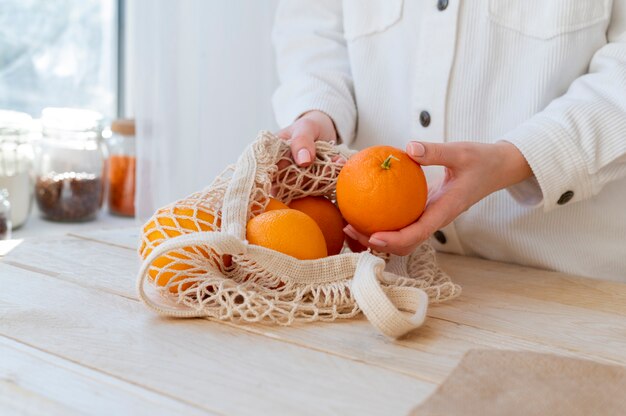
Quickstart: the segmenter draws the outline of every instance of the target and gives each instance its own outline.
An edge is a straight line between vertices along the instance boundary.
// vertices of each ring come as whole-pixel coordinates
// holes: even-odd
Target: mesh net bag
[[[434,251],[428,243],[421,244],[410,256],[385,255],[371,252],[352,253],[346,246],[340,254],[316,260],[302,260],[259,246],[248,244],[246,240],[246,224],[249,219],[263,212],[271,195],[288,204],[291,200],[307,196],[323,196],[335,201],[335,184],[341,165],[332,161],[338,156],[348,157],[354,153],[346,147],[324,142],[317,142],[316,157],[312,165],[306,168],[297,167],[291,160],[288,144],[267,132],[262,132],[244,152],[235,165],[229,166],[208,188],[158,210],[144,227],[139,252],[143,261],[138,278],[139,296],[146,305],[161,314],[176,317],[209,317],[214,319],[243,322],[269,322],[286,325],[302,322],[325,321],[354,317],[362,312],[377,329],[389,337],[396,338],[421,325],[425,318],[428,304],[452,299],[460,294],[460,288],[437,266]]]

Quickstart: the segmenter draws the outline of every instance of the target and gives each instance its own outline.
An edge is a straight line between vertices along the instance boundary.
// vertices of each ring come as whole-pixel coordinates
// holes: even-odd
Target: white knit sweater
[[[273,99],[279,125],[286,126],[305,111],[317,109],[331,115],[343,140],[358,148],[384,143],[404,148],[409,140],[441,142],[470,141],[488,143],[506,139],[516,145],[528,160],[535,176],[526,182],[487,197],[442,230],[446,242],[433,241],[438,250],[564,271],[581,275],[626,280],[626,0],[284,0],[278,8],[274,35],[281,84]],[[430,187],[437,186],[442,168],[427,171]],[[425,128],[419,120],[423,111],[430,113],[430,124]]]

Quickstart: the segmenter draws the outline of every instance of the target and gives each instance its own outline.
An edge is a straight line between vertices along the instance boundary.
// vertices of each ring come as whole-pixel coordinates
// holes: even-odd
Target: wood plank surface
[[[115,415],[122,414],[145,415],[205,415],[210,413],[176,400],[171,399],[137,386],[39,350],[0,335],[0,414],[57,415]]]
[[[167,368],[180,360],[183,373],[192,371],[193,366],[181,340],[193,339],[191,352],[201,352],[199,344],[208,343],[214,355],[220,351],[214,344],[228,345],[228,356],[234,360],[250,351],[258,361],[247,357],[241,362],[219,372],[219,391],[224,394],[234,383],[226,379],[240,380],[243,371],[273,384],[263,392],[272,397],[281,388],[291,391],[297,383],[288,373],[287,364],[305,372],[309,385],[316,376],[310,368],[339,367],[352,374],[340,384],[358,384],[381,373],[378,388],[409,384],[394,397],[403,403],[390,407],[385,404],[347,406],[338,396],[349,401],[361,394],[376,395],[375,390],[338,392],[331,388],[323,391],[329,399],[315,407],[294,406],[294,401],[308,403],[317,387],[301,386],[308,394],[296,392],[294,400],[273,400],[273,406],[255,409],[261,412],[329,413],[373,413],[382,410],[387,414],[398,414],[416,404],[449,374],[465,352],[473,348],[492,348],[537,351],[580,357],[602,362],[626,364],[626,284],[588,279],[516,266],[449,255],[439,255],[440,264],[464,290],[462,297],[455,301],[431,307],[426,325],[395,343],[378,334],[364,318],[332,323],[299,325],[287,328],[270,325],[245,325],[197,320],[178,321],[157,318],[137,301],[135,279],[139,264],[135,249],[138,236],[137,229],[120,229],[76,234],[70,237],[24,241],[2,259],[12,274],[26,273],[24,281],[40,290],[38,282],[43,279],[49,291],[66,293],[96,302],[96,311],[108,319],[118,319],[123,336],[136,341],[135,330],[145,333],[159,351],[177,351],[176,359],[167,359]],[[67,353],[83,365],[96,362],[97,369],[143,386],[148,390],[213,411],[239,414],[252,412],[247,406],[208,405],[196,387],[178,388],[165,393],[161,384],[170,380],[152,369],[143,372],[135,368],[126,373],[111,359],[101,362],[92,353],[72,347]],[[55,354],[63,350],[63,343],[53,343],[42,337],[31,334],[41,324],[29,321],[13,327],[0,321],[1,331],[8,330],[22,342],[36,341],[37,348],[52,348]],[[286,375],[286,382],[275,384],[270,369],[271,355],[278,355],[284,360],[277,375]],[[69,312],[55,309],[53,303],[45,307],[45,315],[57,325]],[[244,404],[269,401],[262,394],[245,396]],[[90,328],[97,320],[90,316],[81,318],[81,325]],[[88,339],[111,343],[111,339],[90,332]],[[209,356],[201,361],[211,369],[219,365]],[[137,358],[136,346],[128,352],[144,367],[147,360]],[[121,348],[117,333],[109,357]],[[106,333],[116,333],[116,325],[106,322]],[[247,390],[259,387],[248,379]],[[410,400],[400,398],[411,388]],[[0,297],[0,308],[4,309],[5,294]],[[63,332],[73,336],[72,328],[63,328]],[[124,318],[119,308],[131,314]],[[28,306],[21,301],[17,308]],[[200,384],[210,382],[203,378]]]
[[[3,416],[26,416],[24,415],[35,416],[45,415],[52,416],[78,416],[80,413],[71,408],[69,408],[54,400],[51,400],[45,397],[37,395],[12,383],[8,380],[0,379],[0,411]]]
[[[560,303],[614,313],[621,312],[626,313],[626,270],[622,282],[593,279],[515,265],[462,256],[438,253],[438,259],[442,268],[457,280],[462,279],[463,284],[487,284],[493,289],[498,289],[539,300],[556,301]],[[72,234],[76,237],[125,248],[136,251],[139,239],[139,230],[135,228],[120,228],[107,230],[89,231]]]
[[[443,269],[461,283],[473,287],[485,287],[538,300],[556,302],[561,304],[614,313],[626,314],[626,270],[623,281],[619,282],[573,276],[557,272],[536,269],[515,265],[455,255],[439,254],[438,258]]]
[[[564,347],[554,344],[549,330],[547,339],[523,332],[509,331],[503,334],[482,322],[469,321],[465,326],[462,319],[452,319],[457,315],[462,316],[467,299],[464,295],[461,299],[442,305],[434,305],[430,311],[431,317],[443,319],[430,319],[425,326],[396,343],[392,343],[379,334],[363,319],[331,324],[308,325],[286,328],[263,325],[235,325],[242,329],[299,345],[328,352],[422,378],[429,381],[440,382],[456,364],[462,355],[471,348],[496,348],[550,352],[565,355],[575,355],[606,362],[624,362],[624,357],[607,356],[594,350],[574,349],[567,343]],[[33,260],[41,265],[52,251],[58,253],[55,261],[46,263],[46,269],[57,277],[131,298],[135,298],[134,278],[138,265],[134,250],[120,248],[121,244],[115,244],[117,231],[101,232],[110,236],[101,244],[97,244],[95,237],[83,242],[74,238],[42,241],[21,247],[6,259],[17,266]],[[481,284],[478,277],[467,282],[463,281],[469,273],[455,270],[452,277],[464,283],[465,293],[472,293],[473,287]],[[490,262],[476,260],[470,269],[474,275],[480,274],[482,269],[489,270]],[[552,314],[555,305],[544,302],[536,309],[540,315]],[[111,265],[102,269],[89,266],[91,259],[107,259]],[[570,287],[564,284],[563,292],[571,291],[584,298],[583,286]],[[540,280],[535,277],[548,272],[532,270],[528,284]],[[569,321],[557,320],[552,324],[570,326]],[[491,310],[487,309],[476,320],[481,321]],[[455,260],[455,256],[443,256],[444,266],[449,257]],[[447,308],[453,308],[453,312],[440,315]],[[489,303],[481,302],[477,307],[484,308]],[[493,280],[498,280],[498,273],[492,272]],[[515,292],[516,288],[502,288]],[[496,306],[495,313],[499,313],[500,308]],[[520,299],[522,305],[528,301]],[[506,276],[510,272],[505,268]],[[616,306],[622,306],[616,301]]]
[[[0,263],[0,283],[6,289],[0,292],[0,334],[30,345],[47,352],[172,398],[212,411],[229,414],[404,414],[434,390],[434,384],[365,364],[281,342],[204,320],[178,320],[157,318],[137,301]]]
[[[129,249],[68,236],[69,237],[48,237],[35,240],[27,240],[15,248],[3,258],[3,263],[15,265],[21,268],[75,283],[85,287],[93,288],[137,300],[135,285],[136,276],[140,265],[138,255],[133,251]]]
[[[547,302],[490,289],[487,285],[481,287],[466,285],[465,293],[457,302],[443,305],[432,309],[432,316],[499,333],[555,346],[575,352],[582,352],[626,364],[626,317],[622,314],[616,314],[552,302]]]
[[[130,228],[119,228],[83,231],[79,232],[77,231],[67,234],[70,236],[103,243],[125,248],[136,251],[139,245],[140,237],[140,227],[132,227]]]

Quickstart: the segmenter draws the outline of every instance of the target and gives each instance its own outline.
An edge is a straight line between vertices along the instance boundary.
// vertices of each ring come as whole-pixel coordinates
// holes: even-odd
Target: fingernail
[[[343,165],[347,162],[346,158],[342,157],[339,157],[336,161],[336,163]]]
[[[372,237],[369,239],[369,243],[373,245],[381,247],[384,247],[388,244],[385,241]]]
[[[408,146],[408,153],[412,156],[416,157],[420,157],[424,156],[425,152],[425,148],[424,147],[421,143],[417,142],[410,142]]]
[[[358,236],[356,234],[350,227],[351,226],[346,226],[343,230],[345,234],[346,234],[351,238],[355,240],[358,240]]]
[[[296,158],[296,162],[299,164],[303,164],[311,162],[311,157],[310,152],[305,148],[301,148],[297,153]]]

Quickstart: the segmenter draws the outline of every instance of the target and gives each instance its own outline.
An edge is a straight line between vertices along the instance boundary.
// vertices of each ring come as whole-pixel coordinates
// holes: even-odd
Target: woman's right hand
[[[315,141],[337,141],[337,133],[332,119],[326,114],[320,111],[314,110],[305,113],[292,124],[277,133],[278,137],[288,141],[290,145],[292,156],[297,165],[304,167],[309,166],[313,161],[315,157]]]

